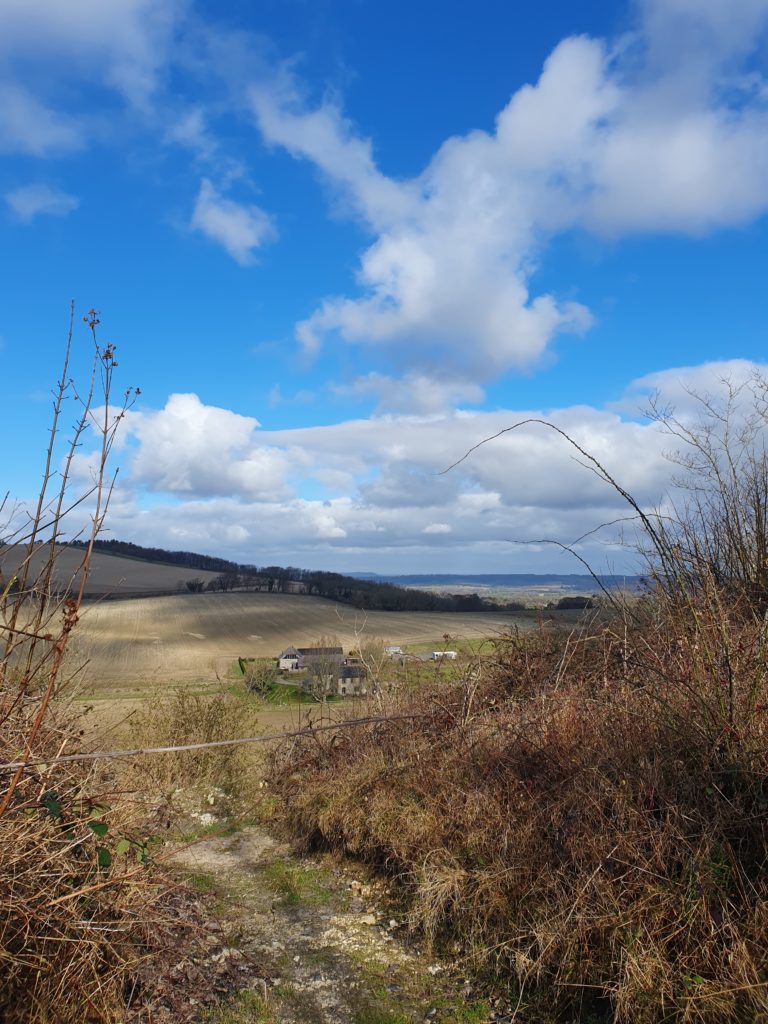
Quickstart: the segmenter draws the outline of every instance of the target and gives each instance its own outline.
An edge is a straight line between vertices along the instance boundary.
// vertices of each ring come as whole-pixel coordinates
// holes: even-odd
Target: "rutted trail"
[[[198,841],[175,854],[172,862],[199,888],[216,892],[225,942],[224,955],[251,965],[243,969],[248,985],[228,1008],[211,1009],[202,1019],[227,1024],[279,1022],[283,1024],[407,1024],[412,1021],[439,1020],[445,1024],[506,1019],[501,1015],[491,1015],[485,1003],[473,1003],[469,988],[447,978],[442,967],[405,945],[403,921],[391,915],[382,883],[367,884],[344,869],[294,855],[260,827],[248,827],[236,834]],[[253,978],[253,964],[258,965],[258,979]]]

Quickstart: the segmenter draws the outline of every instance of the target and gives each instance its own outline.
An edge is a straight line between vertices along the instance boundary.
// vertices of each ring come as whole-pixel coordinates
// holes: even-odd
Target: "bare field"
[[[130,596],[136,594],[174,591],[180,582],[195,578],[208,582],[219,574],[215,572],[121,557],[96,550],[93,554],[87,587],[87,595],[99,595]],[[83,555],[82,548],[60,548],[56,556],[55,587],[65,589],[75,580]],[[26,551],[22,546],[10,546],[0,550],[0,577],[8,578],[15,575]],[[39,573],[48,557],[49,545],[43,544],[36,549],[31,562],[33,578]]]
[[[401,644],[443,643],[444,633],[468,639],[498,634],[513,625],[530,628],[532,620],[516,614],[359,612],[316,597],[254,593],[214,593],[150,597],[134,600],[104,602],[85,606],[74,638],[70,669],[88,661],[82,676],[86,691],[115,693],[185,683],[210,683],[226,677],[238,656],[276,656],[287,644],[306,645],[321,635],[335,634],[346,647],[354,645],[356,631]]]

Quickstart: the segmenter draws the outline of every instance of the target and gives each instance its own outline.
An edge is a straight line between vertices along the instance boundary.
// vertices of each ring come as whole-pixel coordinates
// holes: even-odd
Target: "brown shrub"
[[[0,1019],[9,1022],[39,1022],[43,1024],[122,1020],[136,969],[152,948],[152,934],[159,920],[158,895],[168,885],[147,863],[147,852],[132,810],[104,772],[78,765],[30,765],[14,792],[12,802],[0,820],[0,975]],[[72,714],[54,704],[36,737],[30,761],[56,757],[67,740],[78,736],[78,723]],[[0,733],[0,762],[12,762],[26,743],[34,703],[24,702],[10,712]],[[0,702],[0,713],[9,711],[8,700]]]
[[[138,1003],[154,984],[138,970],[157,949],[168,924],[162,902],[170,884],[151,867],[134,805],[116,786],[107,769],[56,761],[82,746],[82,724],[62,696],[66,685],[65,657],[70,637],[77,624],[94,542],[106,516],[113,480],[106,468],[117,428],[135,393],[129,389],[115,408],[110,402],[116,348],[96,342],[97,313],[92,310],[86,319],[92,333],[93,359],[84,390],[78,390],[69,369],[74,322],[73,306],[63,369],[54,393],[53,414],[40,492],[33,510],[0,502],[0,557],[11,552],[11,576],[0,580],[0,973],[0,1020],[12,1024],[58,1024],[124,1020],[129,1002]],[[90,520],[79,566],[57,593],[57,565],[68,512],[87,502]],[[94,480],[79,494],[72,494],[70,474],[76,452],[91,426],[96,439]],[[60,419],[68,403],[74,404],[78,416],[68,442],[60,434]],[[186,924],[177,921],[173,933],[180,936]],[[98,420],[93,413],[96,402],[101,406]]]
[[[208,694],[196,694],[180,688],[159,694],[145,703],[131,719],[128,743],[139,747],[182,746],[187,744],[215,742],[246,734],[255,727],[255,716],[243,701],[224,691]],[[249,752],[244,747],[228,746],[204,750],[180,751],[159,756],[142,758],[130,768],[156,795],[165,795],[178,788],[215,787],[236,798],[247,786],[246,776],[249,769]]]
[[[746,1021],[768,1014],[766,849],[765,634],[761,625],[721,619],[704,603],[693,622],[650,602],[640,626],[617,620],[599,631],[564,637],[553,632],[501,640],[494,659],[474,682],[444,683],[403,698],[409,711],[425,714],[414,722],[383,722],[324,740],[318,737],[286,747],[273,772],[272,785],[281,793],[284,825],[303,843],[332,845],[366,859],[399,878],[411,902],[413,921],[435,942],[458,941],[475,963],[540,999],[551,1014],[578,1006],[610,1009],[615,1021]]]

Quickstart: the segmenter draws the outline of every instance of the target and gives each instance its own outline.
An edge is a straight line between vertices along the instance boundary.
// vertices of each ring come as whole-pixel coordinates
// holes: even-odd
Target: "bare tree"
[[[262,659],[253,659],[245,662],[243,672],[245,684],[249,692],[262,696],[266,694],[277,681],[277,667],[275,661]]]
[[[343,659],[343,652],[342,647],[337,637],[328,635],[321,635],[310,645],[311,653],[304,656],[304,666],[307,671],[307,688],[314,699],[323,702],[333,692],[334,682],[338,679]]]
[[[680,470],[674,482],[681,497],[658,517],[658,531],[665,557],[660,559],[656,550],[650,551],[650,561],[665,588],[673,587],[686,593],[696,593],[711,582],[729,600],[744,602],[744,608],[763,618],[768,612],[768,455],[765,448],[768,435],[768,380],[756,373],[747,381],[736,386],[729,380],[722,380],[723,395],[718,398],[689,390],[697,414],[683,418],[653,399],[650,415],[680,446],[667,456]]]
[[[86,590],[94,544],[104,522],[117,475],[106,468],[121,420],[140,390],[128,389],[116,404],[113,400],[113,375],[117,365],[115,345],[99,343],[97,331],[100,321],[96,309],[84,317],[91,335],[93,356],[86,388],[80,389],[70,373],[74,326],[74,303],[72,303],[62,373],[53,394],[52,417],[39,495],[31,509],[4,506],[7,518],[2,532],[6,540],[0,544],[0,562],[11,568],[4,584],[0,584],[0,727],[26,706],[32,709],[26,729],[24,759],[33,758],[35,743],[53,698],[59,688],[64,657]],[[65,526],[75,509],[88,509],[89,524],[76,538],[84,534],[81,559],[75,570],[61,575],[57,570],[62,546],[66,543]],[[89,429],[97,439],[90,484],[78,493],[72,493],[74,459]],[[0,800],[0,817],[7,812],[25,769],[17,769]],[[77,412],[68,441],[61,438],[61,421],[69,402]]]

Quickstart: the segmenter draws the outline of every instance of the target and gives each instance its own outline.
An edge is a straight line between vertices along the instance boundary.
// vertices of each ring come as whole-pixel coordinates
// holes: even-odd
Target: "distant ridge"
[[[593,590],[597,585],[595,577],[588,574],[555,574],[551,573],[505,574],[450,573],[416,574],[400,574],[386,575],[374,573],[351,572],[346,575],[356,578],[389,583],[401,586],[439,586],[462,585],[468,586],[525,588],[546,585],[554,585],[573,590]],[[642,585],[643,577],[638,575],[596,574],[597,580],[607,589],[637,589]]]

